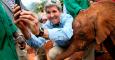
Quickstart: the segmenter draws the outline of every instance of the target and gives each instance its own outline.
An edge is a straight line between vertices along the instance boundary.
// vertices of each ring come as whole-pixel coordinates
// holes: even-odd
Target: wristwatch
[[[40,27],[39,30],[40,33],[38,33],[40,34],[35,36],[38,37],[45,35],[44,34],[44,28]]]

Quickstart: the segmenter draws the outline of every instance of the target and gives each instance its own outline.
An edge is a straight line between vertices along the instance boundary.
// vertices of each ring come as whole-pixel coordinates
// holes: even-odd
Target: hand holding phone
[[[14,20],[17,20],[19,18],[21,11],[21,7],[19,5],[15,4],[12,11],[13,11],[14,15]]]
[[[15,4],[12,11],[13,11],[14,15],[14,22],[19,19],[19,17],[21,12],[21,8],[19,3],[17,4]],[[25,49],[26,45],[24,37],[23,39],[22,36],[21,37],[18,33],[17,36],[14,37],[16,38],[18,45],[19,43],[19,47],[21,50]],[[24,26],[23,22],[21,22],[17,23],[21,26]]]

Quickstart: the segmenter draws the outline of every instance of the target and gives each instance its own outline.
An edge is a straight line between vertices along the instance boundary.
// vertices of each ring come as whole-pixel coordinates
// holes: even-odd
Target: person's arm
[[[64,25],[63,28],[57,28],[47,29],[43,29],[47,31],[46,33],[44,30],[44,35],[47,35],[47,39],[48,37],[49,39],[54,41],[59,45],[65,45],[65,41],[66,43],[69,39],[70,41],[71,36],[72,38],[73,33],[72,24],[73,20],[72,16],[68,15],[64,15],[60,18],[65,21],[63,25]]]
[[[75,17],[75,16],[79,11],[80,10],[83,8],[78,4],[78,2],[74,0],[67,0],[69,1],[64,0],[64,3],[68,12],[74,17]]]
[[[39,37],[34,36],[36,35],[31,34],[31,38],[30,38],[27,40],[26,41],[28,45],[35,48],[39,48],[43,46],[46,41],[45,38]]]
[[[74,17],[78,14],[81,9],[85,9],[89,7],[89,3],[90,4],[88,0],[67,0],[69,1],[64,0],[64,3],[68,12]]]
[[[37,18],[36,17],[32,12],[28,11],[20,11],[20,7],[16,5],[15,6],[13,10],[14,14],[14,21],[15,23],[20,29],[26,38],[27,39],[26,43],[27,41],[27,44],[35,48],[38,48],[42,46],[46,40],[44,38],[40,37],[37,38],[34,34],[39,34],[39,27],[38,23],[39,25]],[[22,23],[24,24],[20,24],[20,22]],[[17,19],[17,17],[18,17],[18,18]],[[29,31],[29,29],[30,29],[30,30]],[[32,32],[32,33],[31,34],[31,32]]]

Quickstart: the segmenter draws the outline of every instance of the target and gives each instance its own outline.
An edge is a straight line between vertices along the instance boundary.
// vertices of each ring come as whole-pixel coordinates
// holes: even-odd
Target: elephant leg
[[[108,35],[108,37],[103,43],[105,47],[109,53],[110,55],[113,59],[114,60],[115,60],[115,46],[112,41],[110,37]]]

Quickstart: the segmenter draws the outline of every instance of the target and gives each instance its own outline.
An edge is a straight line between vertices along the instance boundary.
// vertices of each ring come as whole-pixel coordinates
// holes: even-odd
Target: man
[[[11,21],[12,22],[14,18],[13,15],[12,9],[15,3],[21,4],[20,3],[19,1],[21,0],[1,0],[2,3],[6,11],[6,12],[8,15]],[[21,43],[25,41],[25,37],[24,39],[23,35],[19,30],[18,28],[13,34],[13,36],[15,40],[15,42]],[[20,47],[20,48],[18,47],[20,46],[16,45],[18,56],[19,54],[19,59],[21,60],[25,59],[24,60],[27,58],[22,57],[26,55],[24,54],[25,52],[19,49],[25,49],[24,48],[22,44]],[[23,54],[20,54],[20,52],[23,52]],[[12,28],[12,27],[11,26],[11,28]]]
[[[15,47],[16,49],[15,44],[15,43],[13,39],[13,33],[17,30],[16,27],[12,22],[10,18],[7,14],[6,11],[3,6],[1,0],[0,3],[0,27],[1,25],[0,29],[1,33],[0,34],[0,60],[18,60],[18,56],[17,55]]]
[[[44,44],[49,40],[53,41],[54,44],[52,45],[54,45],[53,48],[50,49],[48,53],[48,54],[50,58],[50,59],[55,60],[56,55],[62,52],[64,47],[67,47],[73,34],[72,24],[73,20],[72,16],[68,14],[64,14],[62,13],[60,5],[50,2],[45,5],[45,9],[47,16],[48,20],[40,29],[38,22],[38,18],[37,20],[36,16],[34,16],[32,12],[26,11],[22,11],[20,14],[20,18],[16,20],[15,21],[16,25],[20,28],[25,31],[30,31],[25,28],[29,28],[30,29],[32,33],[29,33],[28,38],[27,36],[28,41],[27,39],[27,44],[28,44],[33,47],[36,48],[43,47]],[[28,25],[26,27],[22,26],[19,24],[18,23],[19,21],[24,22],[26,24]],[[28,34],[23,34],[26,35]]]

